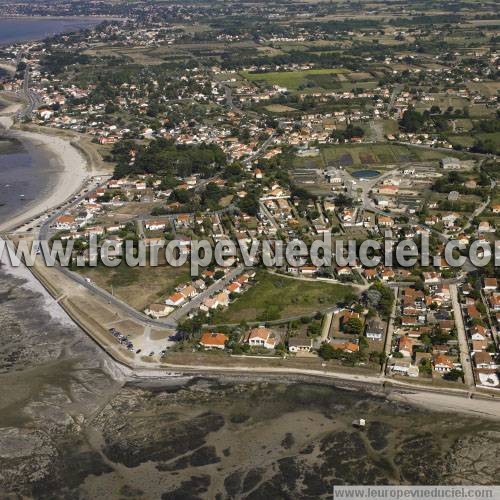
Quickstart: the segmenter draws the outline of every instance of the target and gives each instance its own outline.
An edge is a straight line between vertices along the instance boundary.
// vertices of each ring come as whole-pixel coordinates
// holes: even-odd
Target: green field
[[[95,267],[76,268],[79,273],[95,282],[97,286],[106,290],[141,312],[146,306],[163,300],[174,291],[175,287],[181,283],[190,281],[189,266],[175,267],[166,265],[155,267],[130,267],[123,263],[113,268],[102,265]]]
[[[305,83],[309,76],[316,77],[319,75],[332,75],[349,72],[347,70],[337,68],[339,69],[315,69],[299,71],[274,72],[264,73],[258,73],[242,72],[241,75],[248,80],[257,83],[262,82],[268,85],[275,85],[285,87],[290,90],[297,90],[301,85]]]
[[[265,106],[266,110],[273,113],[285,113],[298,111],[296,109],[291,107],[279,104],[272,104],[270,105]]]
[[[327,165],[338,162],[344,167],[355,166],[363,166],[404,163],[410,161],[418,161],[419,157],[417,152],[403,145],[381,144],[354,144],[352,145],[336,145],[327,147],[322,150],[323,157]]]
[[[259,271],[256,278],[258,283],[252,287],[226,309],[216,313],[211,321],[212,324],[237,323],[243,321],[266,321],[283,319],[303,315],[307,315],[334,305],[345,298],[347,294],[354,292],[351,286],[327,283],[319,281],[306,281],[272,274],[265,271]]]

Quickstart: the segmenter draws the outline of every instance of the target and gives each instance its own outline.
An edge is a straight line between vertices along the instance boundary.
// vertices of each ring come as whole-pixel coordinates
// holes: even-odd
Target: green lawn
[[[243,320],[248,321],[269,321],[310,314],[334,305],[345,298],[347,294],[353,293],[353,288],[345,285],[299,280],[269,273],[262,270],[257,273],[257,283],[234,302],[226,309],[216,313],[211,322],[212,324],[231,323],[238,323]]]
[[[254,82],[263,82],[269,85],[276,85],[284,87],[290,90],[297,90],[300,85],[304,83],[308,76],[327,75],[331,75],[348,72],[347,70],[341,69],[310,69],[312,70],[279,72],[259,73],[242,72],[241,75],[248,80]]]
[[[478,138],[483,141],[492,141],[496,148],[498,153],[500,149],[500,132],[488,133],[475,133],[471,132],[467,135],[449,135],[447,138],[452,145],[459,145],[463,147],[472,147]]]

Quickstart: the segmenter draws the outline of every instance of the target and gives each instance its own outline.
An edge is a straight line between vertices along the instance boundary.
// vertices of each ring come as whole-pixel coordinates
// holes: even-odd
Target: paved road
[[[246,158],[243,162],[247,167],[249,167],[252,161],[259,158],[266,150],[272,142],[274,139],[275,135],[274,131],[263,143],[260,147]]]
[[[152,326],[164,329],[171,329],[174,334],[179,320],[194,309],[198,309],[203,300],[221,290],[239,275],[243,272],[245,266],[241,265],[231,271],[222,279],[213,284],[197,296],[183,306],[177,309],[167,317],[163,319],[156,319],[150,318],[141,312],[133,308],[128,304],[105,290],[88,281],[82,276],[64,267],[58,266],[58,270],[73,281],[87,289],[87,290],[103,299],[109,304],[138,321],[144,326]]]
[[[144,239],[145,238],[144,225],[143,220],[139,219],[136,219],[136,227],[137,233],[140,239]]]
[[[194,309],[199,309],[199,307],[203,301],[223,289],[239,275],[245,270],[244,265],[239,265],[231,271],[222,279],[214,283],[183,306],[177,309],[167,317],[168,322],[173,325],[177,325],[177,322],[183,317],[190,313]]]
[[[71,201],[62,202],[59,206],[61,208],[56,208],[49,217],[48,217],[43,221],[39,230],[39,240],[47,240],[50,235],[50,227],[58,217],[68,211],[71,207],[75,206],[85,199],[89,191],[96,189],[105,185],[110,177],[105,175],[95,175],[89,179],[82,187],[79,193],[72,197]]]
[[[313,348],[318,349],[321,345],[321,344],[327,341],[333,318],[333,311],[325,313],[321,334],[319,338],[315,338],[313,342]]]
[[[392,342],[394,331],[394,323],[396,316],[396,312],[398,304],[398,295],[399,289],[396,285],[393,289],[395,298],[391,312],[391,313],[386,334],[384,347],[384,351],[387,357],[389,357],[391,353],[392,347]],[[382,367],[382,371],[381,375],[385,374],[387,363],[384,363]]]
[[[400,84],[396,84],[391,94],[390,100],[387,107],[388,112],[391,112],[392,108],[393,108],[394,102],[401,89],[402,86]]]
[[[30,83],[30,69],[28,64],[25,70],[24,77],[23,88],[22,92],[26,101],[27,105],[23,110],[19,112],[19,118],[30,117],[35,110],[40,106],[41,100],[37,93],[30,89],[29,85]]]
[[[259,206],[260,210],[266,217],[274,228],[279,231],[279,226],[275,219],[263,202],[259,202]]]
[[[170,321],[168,317],[165,321],[153,319],[136,310],[115,296],[91,283],[87,282],[84,277],[64,267],[58,266],[58,270],[73,281],[84,287],[92,293],[102,298],[109,304],[120,310],[143,324],[144,326],[149,325],[161,328],[171,328],[174,333],[176,322]]]
[[[224,87],[226,101],[226,105],[234,112],[238,114],[242,114],[242,110],[235,105],[233,100],[231,87],[230,87],[226,85]]]
[[[457,328],[461,362],[464,374],[465,384],[469,387],[475,387],[474,378],[469,348],[467,340],[462,310],[459,302],[457,284],[450,284],[450,290],[453,307],[455,323]]]

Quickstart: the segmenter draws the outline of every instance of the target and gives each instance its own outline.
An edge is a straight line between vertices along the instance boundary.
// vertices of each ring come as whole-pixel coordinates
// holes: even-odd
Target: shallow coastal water
[[[8,218],[25,210],[27,206],[38,198],[46,194],[55,181],[60,170],[57,165],[49,159],[45,152],[40,149],[32,148],[15,139],[8,139],[0,137],[0,221],[8,220]]]
[[[102,20],[100,19],[82,18],[78,19],[74,18],[0,18],[0,46],[17,42],[28,40],[38,40],[58,33],[74,31],[99,24]]]
[[[500,473],[496,452],[500,443],[500,424],[478,418],[430,412],[386,400],[384,396],[313,383],[274,380],[270,382],[263,377],[200,378],[177,382],[127,381],[91,340],[68,320],[52,299],[30,289],[28,273],[8,274],[0,267],[0,387],[0,496],[11,492],[30,498],[97,498],[178,499],[232,498],[261,499],[330,498],[332,484],[493,484]],[[364,417],[368,423],[364,430],[353,428],[352,420]]]

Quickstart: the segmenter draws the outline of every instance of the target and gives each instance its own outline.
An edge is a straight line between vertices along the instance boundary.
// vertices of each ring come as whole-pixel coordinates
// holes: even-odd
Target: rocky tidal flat
[[[194,379],[177,385],[125,380],[93,342],[48,303],[49,299],[27,289],[23,281],[0,273],[0,382],[3,390],[0,405],[0,495],[22,495],[34,498],[163,498],[167,499],[226,498],[328,498],[333,484],[493,484],[499,472],[500,424],[473,417],[431,412],[388,401],[382,396],[308,383],[272,383],[234,379]],[[368,426],[363,430],[353,428],[352,420],[365,417]]]

